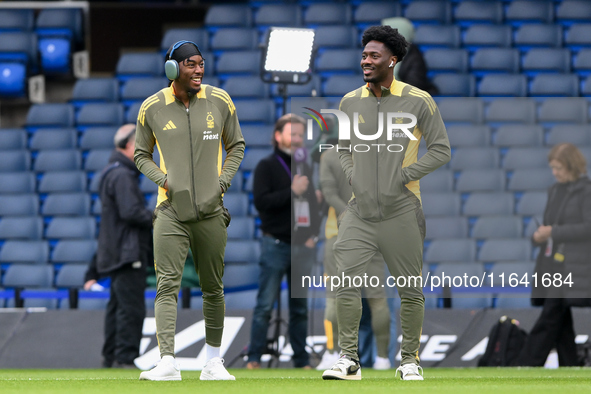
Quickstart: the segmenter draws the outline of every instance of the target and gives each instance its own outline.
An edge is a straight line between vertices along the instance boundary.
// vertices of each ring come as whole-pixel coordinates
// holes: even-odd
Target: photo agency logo
[[[307,120],[307,140],[313,140],[313,120],[317,123],[320,129],[321,134],[328,130],[328,126],[326,121],[322,114],[331,114],[336,116],[338,127],[338,137],[339,141],[351,140],[351,131],[352,129],[355,137],[354,141],[363,141],[363,143],[352,143],[348,146],[342,146],[336,145],[337,150],[346,150],[350,152],[364,153],[376,148],[377,152],[385,151],[393,153],[402,152],[406,145],[395,143],[396,139],[402,138],[406,138],[412,141],[419,140],[412,134],[417,122],[416,116],[410,113],[400,112],[388,112],[386,113],[378,112],[377,130],[372,134],[364,134],[360,132],[360,124],[366,123],[363,115],[358,112],[354,112],[352,121],[345,112],[333,109],[320,109],[320,112],[308,107],[302,107],[313,113],[303,112],[312,118]],[[328,150],[335,148],[334,144],[319,144],[319,151]],[[393,143],[376,143],[385,131],[386,135],[386,140]]]

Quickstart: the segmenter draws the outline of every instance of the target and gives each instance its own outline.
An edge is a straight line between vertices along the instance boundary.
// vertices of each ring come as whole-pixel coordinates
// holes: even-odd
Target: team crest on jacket
[[[206,123],[207,121],[207,127],[211,129],[215,128],[214,127],[214,118],[212,114],[212,112],[207,112]]]

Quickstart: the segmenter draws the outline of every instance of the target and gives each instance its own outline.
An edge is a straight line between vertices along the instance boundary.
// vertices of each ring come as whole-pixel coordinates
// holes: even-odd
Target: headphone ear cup
[[[165,71],[166,77],[170,80],[174,80],[178,78],[180,74],[179,70],[179,66],[176,60],[172,59],[171,59],[165,62]]]

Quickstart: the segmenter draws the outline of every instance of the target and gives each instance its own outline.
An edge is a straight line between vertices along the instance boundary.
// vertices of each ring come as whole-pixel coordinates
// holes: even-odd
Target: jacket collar
[[[120,164],[121,165],[128,169],[132,171],[138,176],[139,176],[140,172],[137,168],[134,162],[120,152],[116,150],[114,150],[111,155],[109,161],[109,163],[119,162]]]

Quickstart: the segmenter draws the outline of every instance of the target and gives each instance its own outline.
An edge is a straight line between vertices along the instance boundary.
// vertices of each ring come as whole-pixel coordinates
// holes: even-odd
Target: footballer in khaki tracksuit
[[[135,162],[140,171],[159,186],[158,198],[154,224],[154,249],[157,280],[157,292],[155,303],[157,335],[161,356],[174,356],[174,341],[178,296],[184,264],[189,246],[192,250],[203,294],[203,312],[205,320],[206,344],[219,348],[221,342],[225,309],[222,279],[224,268],[224,255],[227,237],[226,227],[229,223],[229,216],[223,206],[223,194],[228,188],[243,158],[245,145],[233,102],[224,90],[203,84],[198,92],[190,97],[188,108],[175,96],[174,84],[164,89],[145,100],[139,112],[137,121]],[[154,163],[152,154],[155,147],[160,151],[160,168]],[[227,155],[222,167],[222,140]],[[167,181],[168,191],[164,188]]]
[[[451,156],[447,134],[437,106],[429,94],[408,84],[394,80],[389,88],[381,86],[381,97],[377,97],[367,84],[345,95],[340,103],[340,110],[346,113],[351,122],[350,140],[342,139],[338,143],[341,165],[352,186],[355,198],[350,202],[340,222],[338,236],[334,248],[339,278],[343,275],[350,277],[362,276],[375,253],[379,252],[383,255],[391,275],[397,278],[421,277],[422,271],[422,258],[425,233],[425,222],[420,199],[419,179],[448,162]],[[419,364],[418,354],[424,311],[424,298],[420,282],[407,282],[406,286],[397,286],[401,301],[400,319],[403,339],[401,345],[402,364]],[[337,312],[341,353],[356,359],[358,328],[361,311],[360,288],[344,285],[337,290]],[[408,129],[417,140],[412,140],[402,131],[395,129],[390,140],[387,131],[387,113],[401,113],[413,114],[417,119],[416,126]],[[380,115],[384,132],[378,138],[371,141],[360,139],[358,135],[376,135]],[[417,161],[418,148],[421,137],[425,138],[428,152]],[[393,123],[409,123],[409,118],[394,118]],[[358,133],[352,128],[358,123]]]

